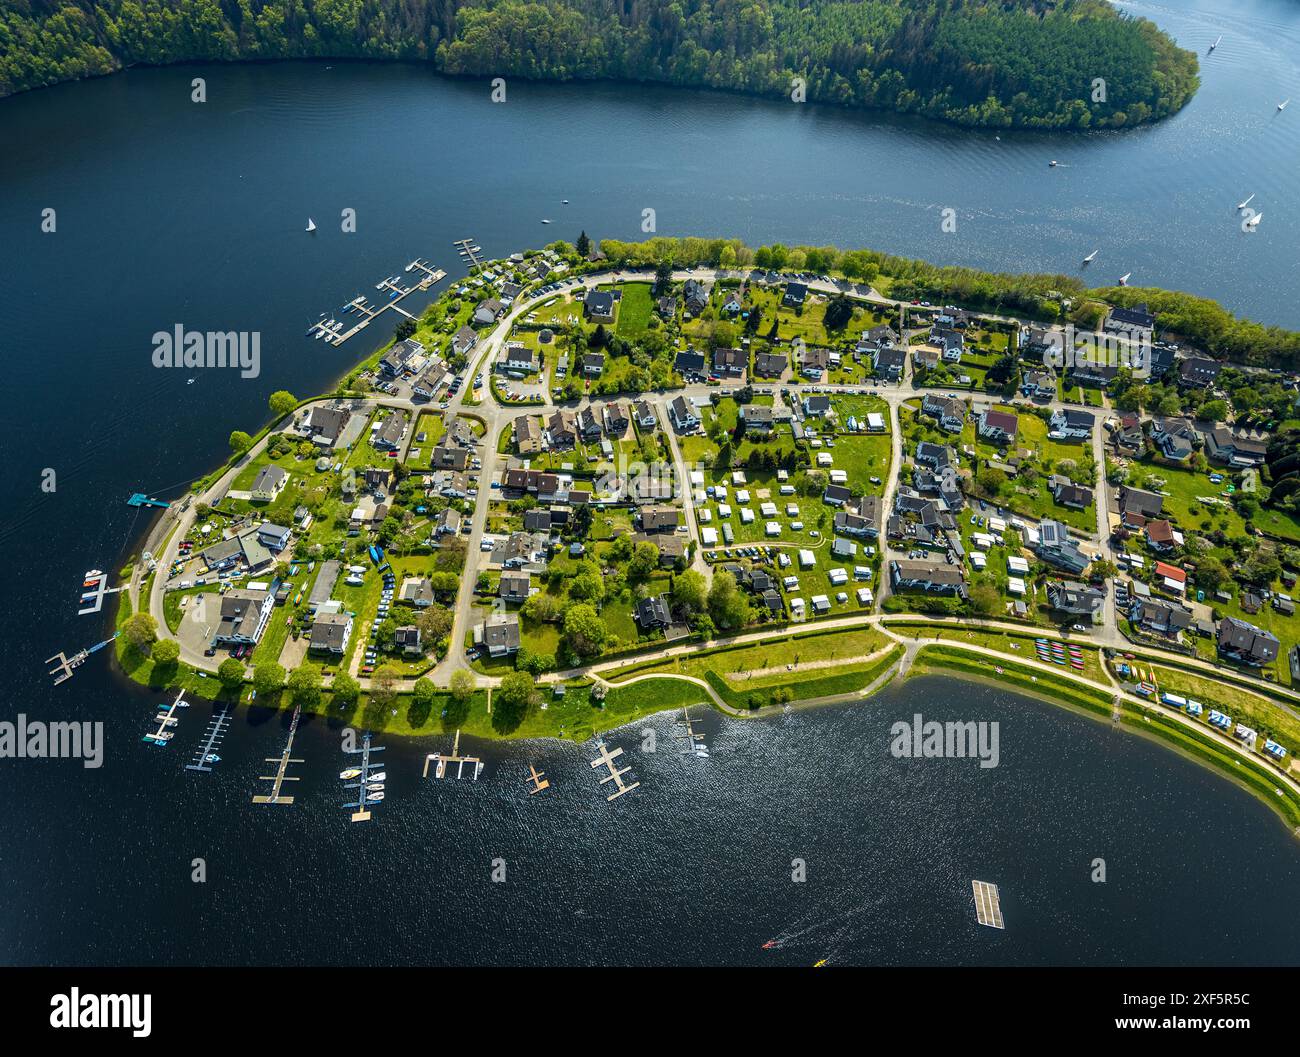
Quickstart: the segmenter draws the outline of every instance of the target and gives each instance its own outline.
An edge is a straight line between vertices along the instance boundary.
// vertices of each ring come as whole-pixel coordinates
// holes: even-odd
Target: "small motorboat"
[[[1291,100],[1288,99],[1278,104],[1277,108],[1278,112],[1284,110]]]
[[[313,219],[309,217],[309,219],[305,230],[310,233],[316,231],[316,225]]]
[[[1252,193],[1248,198],[1238,204],[1236,208],[1240,211],[1245,209],[1255,197],[1255,193]]]
[[[562,199],[562,204],[566,204],[565,205],[569,204],[569,200],[568,199],[564,199],[563,201]]]
[[[369,792],[377,792],[382,793],[384,789],[383,783],[371,783],[366,787]]]
[[[379,802],[383,800],[385,795],[381,790],[377,792],[369,792],[366,798],[367,802]]]
[[[361,773],[360,769],[355,767],[343,770],[339,775],[340,780],[346,781],[358,778]]]
[[[366,782],[374,782],[381,783],[386,780],[386,772],[382,771],[367,777]]]
[[[1212,52],[1217,49],[1220,44],[1222,40],[1222,34],[1216,38],[1207,51]]]
[[[1049,162],[1049,167],[1058,167],[1058,161],[1054,159]]]
[[[204,757],[204,761],[208,763],[215,763],[220,762],[221,758],[218,754],[210,753]]]
[[[553,222],[549,219],[543,218],[541,221],[542,224],[547,225],[551,224]]]

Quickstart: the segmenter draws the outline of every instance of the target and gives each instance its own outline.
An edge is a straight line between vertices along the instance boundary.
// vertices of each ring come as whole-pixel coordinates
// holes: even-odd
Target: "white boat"
[[[382,771],[367,777],[366,782],[376,782],[381,783],[386,780],[386,772]]]
[[[1098,255],[1099,251],[1095,250],[1083,259],[1083,264],[1087,264],[1092,262]]]
[[[569,204],[569,200],[568,199],[564,199],[563,201],[562,199],[562,204],[566,204],[565,205]]]
[[[367,802],[378,802],[383,800],[385,795],[382,791],[368,793],[366,798]]]
[[[359,768],[349,768],[342,771],[339,776],[340,780],[349,780],[357,778],[360,776],[361,772]]]
[[[1129,279],[1132,273],[1130,272],[1120,277],[1118,281],[1118,285],[1123,286],[1127,285]]]
[[[372,783],[366,787],[369,792],[383,792],[383,783]]]
[[[1058,161],[1054,159],[1049,162],[1049,167],[1058,167]]]
[[[214,753],[209,753],[204,757],[204,761],[210,763],[215,763],[220,761],[221,757]]]
[[[309,218],[306,229],[307,232],[313,232],[317,229],[313,218]]]
[[[551,224],[553,222],[549,219],[545,219],[544,217],[541,222],[542,224],[547,225]]]
[[[1222,35],[1220,35],[1210,47],[1208,51],[1213,52],[1219,46],[1222,40]]]
[[[1237,205],[1237,210],[1244,210],[1248,206],[1255,196],[1253,192],[1250,196]]]
[[[1280,111],[1284,110],[1287,105],[1289,104],[1290,100],[1288,99],[1278,104],[1277,109]]]
[[[188,379],[187,380],[187,385],[193,385],[196,379],[192,378]]]

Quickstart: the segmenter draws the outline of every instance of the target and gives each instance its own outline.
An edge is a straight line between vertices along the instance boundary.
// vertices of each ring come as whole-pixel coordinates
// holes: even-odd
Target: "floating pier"
[[[69,658],[61,651],[44,662],[48,664],[55,664],[48,674],[54,677],[54,684],[57,685],[71,678],[75,669],[81,665],[89,656],[97,652],[114,641],[119,633],[115,632],[112,637],[80,651]]]
[[[165,509],[170,507],[170,502],[150,497],[143,493],[133,493],[127,501],[127,506],[138,507],[153,507]]]
[[[531,784],[530,795],[540,792],[550,787],[549,780],[545,779],[544,772],[538,771],[535,766],[530,764],[530,777],[528,780]]]
[[[344,809],[355,809],[349,819],[354,823],[368,821],[371,817],[370,805],[380,801],[370,799],[371,772],[382,767],[381,763],[370,763],[371,754],[384,751],[382,746],[372,746],[370,732],[364,732],[361,748],[345,749],[346,753],[362,755],[356,781],[345,781],[344,789],[357,789],[357,800],[343,805]],[[382,781],[385,776],[381,772],[378,783],[381,787],[378,793],[382,796]]]
[[[117,593],[124,589],[126,584],[115,588],[109,588],[106,575],[101,570],[89,570],[84,575],[78,615],[84,615],[96,613],[101,611],[105,595],[111,593]]]
[[[382,304],[375,305],[366,295],[357,295],[341,311],[357,318],[350,327],[340,319],[323,317],[307,329],[307,336],[322,339],[336,348],[364,329],[379,316],[391,308],[408,319],[414,316],[399,307],[399,302],[417,291],[425,291],[446,277],[446,272],[433,266],[422,258],[417,258],[405,266],[404,272],[419,274],[419,278],[409,283],[402,282],[400,275],[387,276],[374,287],[387,298]]]
[[[160,711],[155,717],[159,728],[154,732],[145,734],[141,740],[161,747],[166,746],[173,736],[173,732],[167,728],[176,726],[179,721],[174,715],[179,708],[186,708],[190,706],[183,699],[183,689],[178,694],[169,706],[158,705]]]
[[[682,708],[682,722],[686,732],[675,734],[677,739],[686,743],[681,750],[681,755],[692,755],[702,758],[708,758],[708,749],[702,744],[705,736],[694,731],[687,706]]]
[[[615,761],[624,752],[621,747],[617,748],[611,753],[603,741],[598,741],[597,745],[600,751],[600,756],[589,765],[594,769],[604,765],[610,772],[599,780],[602,785],[613,780],[617,786],[617,791],[607,796],[608,803],[639,786],[639,782],[625,783],[621,776],[630,772],[630,767],[618,768]]]
[[[455,776],[458,780],[463,777],[464,768],[467,763],[472,765],[470,778],[476,781],[484,766],[480,758],[468,756],[460,756],[458,747],[460,731],[456,730],[453,747],[451,754],[446,756],[436,753],[427,755],[424,764],[422,777],[428,778],[429,772],[429,766],[431,762],[436,763],[435,778],[440,779],[446,777],[448,764],[457,764],[457,771]]]
[[[266,762],[278,763],[276,774],[267,776],[259,776],[259,780],[265,780],[273,783],[270,795],[254,795],[251,800],[255,804],[293,804],[294,797],[281,795],[281,789],[285,781],[298,781],[296,777],[290,776],[286,773],[290,764],[305,762],[299,758],[292,758],[291,751],[302,707],[298,706],[294,710],[285,747],[279,758],[266,758]]]
[[[972,885],[978,922],[983,925],[999,929],[1005,929],[1004,921],[1000,907],[1000,896],[998,886],[991,883],[973,879]]]
[[[483,262],[477,255],[483,251],[481,247],[474,243],[474,239],[469,238],[454,241],[453,246],[457,247],[458,252],[471,268],[480,267]]]
[[[234,706],[226,704],[219,707],[213,714],[205,731],[202,744],[195,752],[192,762],[186,765],[185,769],[198,772],[211,772],[215,763],[219,762],[220,757],[216,752],[224,738]]]

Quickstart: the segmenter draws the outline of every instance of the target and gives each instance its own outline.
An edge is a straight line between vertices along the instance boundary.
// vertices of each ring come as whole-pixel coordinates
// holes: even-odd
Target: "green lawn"
[[[622,297],[618,307],[616,333],[621,337],[631,339],[641,336],[647,329],[654,307],[651,285],[646,283],[629,283],[621,285]]]

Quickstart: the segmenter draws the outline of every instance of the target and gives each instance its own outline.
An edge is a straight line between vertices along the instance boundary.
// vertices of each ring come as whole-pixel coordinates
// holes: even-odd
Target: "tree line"
[[[1147,20],[1122,15],[1100,0],[795,0],[231,0],[15,0],[0,7],[0,95],[113,71],[135,64],[299,58],[355,58],[427,61],[446,74],[556,80],[612,79],[722,89],[856,107],[884,108],[974,126],[1078,129],[1127,126],[1161,118],[1184,106],[1199,85],[1197,60]]]

